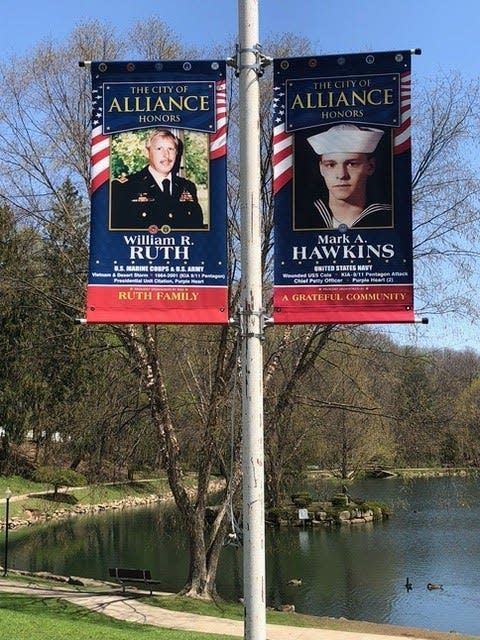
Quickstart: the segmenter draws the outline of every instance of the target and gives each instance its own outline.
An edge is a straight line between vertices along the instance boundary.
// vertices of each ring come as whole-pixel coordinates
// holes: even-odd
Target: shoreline
[[[85,515],[92,515],[108,511],[129,509],[146,506],[160,502],[167,502],[174,499],[171,497],[153,494],[143,497],[128,497],[110,502],[103,502],[95,504],[81,504],[68,508],[58,509],[51,512],[41,512],[25,509],[26,517],[23,518],[16,516],[9,518],[9,530],[16,530],[22,528],[34,526],[38,524],[44,524],[51,521],[61,521],[73,517],[77,517]],[[0,519],[0,531],[5,530],[5,521]]]
[[[9,530],[14,530],[46,523],[52,521],[59,521],[84,515],[91,515],[107,511],[128,509],[147,506],[159,502],[174,501],[170,491],[160,494],[152,494],[145,496],[126,496],[120,499],[95,503],[78,504],[49,511],[43,511],[37,508],[24,508],[25,517],[13,516],[9,517]],[[428,468],[402,468],[388,469],[388,475],[382,476],[376,476],[366,473],[364,477],[369,477],[384,481],[394,478],[406,480],[417,478],[463,477],[480,475],[480,469],[476,468],[440,467]],[[37,493],[33,492],[16,495],[10,499],[13,503],[31,498],[40,497],[46,494],[52,495],[53,491],[45,490]],[[312,477],[322,477],[328,480],[339,480],[332,471],[309,469],[308,474]],[[133,481],[105,483],[105,486],[120,484],[128,485],[132,482],[151,482],[147,479]],[[87,485],[83,487],[70,487],[67,493],[63,493],[63,495],[92,486]],[[0,518],[0,532],[5,530],[5,520]],[[212,492],[218,489],[217,483],[212,482]]]

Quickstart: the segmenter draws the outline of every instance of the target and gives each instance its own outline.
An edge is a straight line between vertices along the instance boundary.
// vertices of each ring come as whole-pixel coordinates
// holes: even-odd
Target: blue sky
[[[401,0],[351,0],[347,3],[331,0],[259,0],[260,41],[272,34],[289,31],[310,38],[316,47],[316,52],[322,54],[355,51],[421,48],[424,53],[414,59],[414,72],[429,76],[437,70],[461,69],[475,75],[480,55],[478,28],[480,11],[476,0]],[[177,33],[185,45],[199,46],[223,42],[237,33],[237,0],[157,0],[156,4],[148,0],[85,0],[78,2],[64,0],[1,0],[0,51],[3,57],[16,53],[25,53],[45,37],[61,40],[79,23],[94,18],[108,22],[122,30],[143,17],[158,16]]]
[[[291,32],[309,38],[315,46],[312,52],[320,54],[421,48],[423,54],[412,59],[413,74],[418,77],[432,76],[441,71],[460,70],[466,76],[473,78],[479,76],[480,42],[478,31],[480,12],[478,0],[351,0],[347,3],[336,0],[259,0],[260,42],[270,36],[278,33]],[[148,0],[85,0],[76,3],[68,0],[1,0],[0,53],[2,59],[27,53],[46,37],[61,42],[78,24],[94,18],[111,25],[121,32],[144,17],[157,16],[170,26],[186,46],[205,47],[235,40],[237,31],[237,0],[157,0],[156,4]],[[442,319],[432,318],[428,326],[392,327],[393,338],[423,346],[439,345],[457,348],[479,348],[472,323],[456,324],[454,332]],[[225,57],[232,55],[233,51],[225,51]]]

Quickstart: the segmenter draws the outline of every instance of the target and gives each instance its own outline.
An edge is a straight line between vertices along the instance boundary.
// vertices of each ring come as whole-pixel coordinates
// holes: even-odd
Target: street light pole
[[[4,561],[4,569],[3,574],[4,578],[7,574],[8,560],[8,545],[9,523],[9,504],[12,493],[8,487],[5,492],[6,506],[5,534],[5,538]]]
[[[242,271],[240,311],[240,327],[242,342],[242,382],[243,470],[244,590],[244,640],[266,640],[265,561],[263,403],[263,324],[261,238],[260,192],[260,138],[259,77],[261,73],[261,54],[258,42],[258,0],[238,0],[239,29],[238,64],[240,111],[240,192],[241,214],[241,263]]]

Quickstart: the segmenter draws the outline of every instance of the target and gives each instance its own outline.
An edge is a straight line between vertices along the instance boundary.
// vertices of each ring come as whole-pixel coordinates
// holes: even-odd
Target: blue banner
[[[337,76],[330,78],[316,78],[288,79],[285,84],[286,131],[294,131],[338,120],[393,126],[398,126],[400,119],[400,73],[391,73],[365,76]]]
[[[275,252],[274,257],[274,321],[280,323],[357,323],[410,322],[414,320],[413,295],[410,106],[410,51],[400,51],[274,60],[274,132],[273,143]]]
[[[216,122],[215,103],[215,83],[198,81],[178,81],[139,82],[131,80],[127,82],[108,82],[103,85],[103,128],[105,133],[111,133],[155,126],[172,126],[211,133],[215,131]]]
[[[91,230],[89,275],[87,291],[87,323],[198,323],[215,324],[228,322],[227,248],[226,235],[226,64],[222,61],[102,62],[91,63],[93,114],[91,188]]]

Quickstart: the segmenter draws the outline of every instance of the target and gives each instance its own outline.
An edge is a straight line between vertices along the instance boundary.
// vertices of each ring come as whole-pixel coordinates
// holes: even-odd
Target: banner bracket
[[[264,55],[261,51],[261,45],[257,43],[254,47],[246,48],[241,48],[237,43],[236,48],[235,56],[227,59],[227,65],[232,66],[235,70],[236,77],[239,77],[241,71],[245,69],[253,69],[259,78],[264,74],[264,68],[273,63],[273,58]],[[253,64],[241,64],[241,56],[246,53],[253,53],[257,61]]]
[[[238,312],[238,320],[232,322],[240,328],[240,338],[257,338],[263,342],[265,339],[265,325],[266,321],[264,312],[263,310],[257,311],[249,310],[251,311],[244,311],[241,307]],[[259,317],[259,325],[260,333],[248,331],[249,319],[253,316]]]

